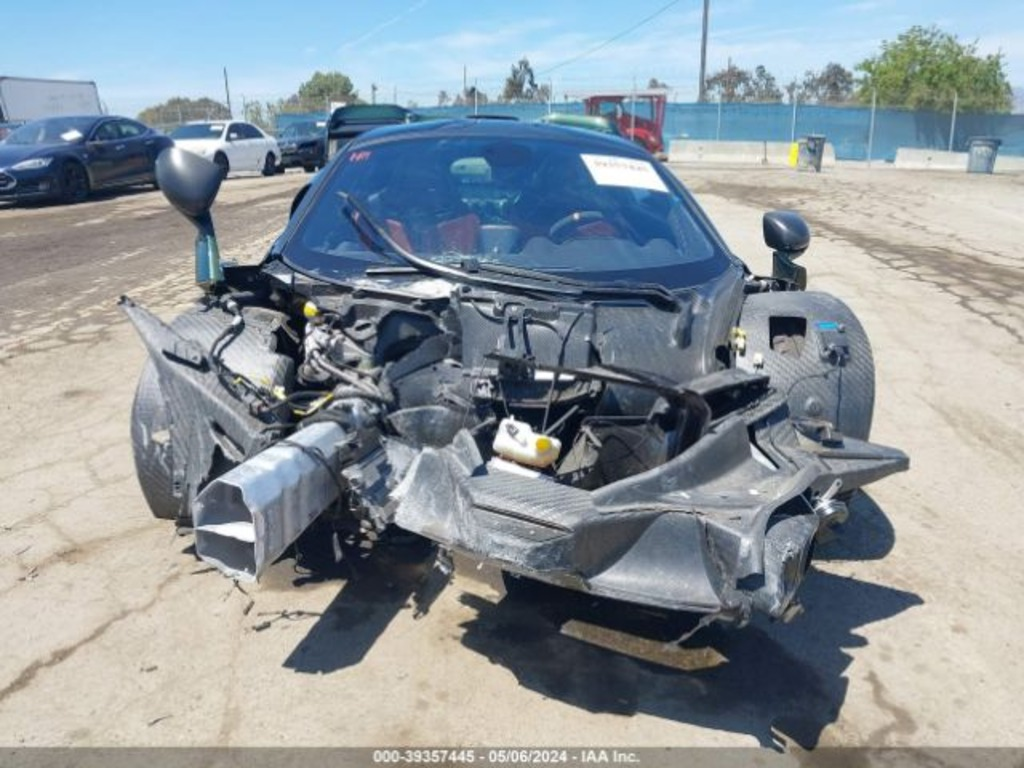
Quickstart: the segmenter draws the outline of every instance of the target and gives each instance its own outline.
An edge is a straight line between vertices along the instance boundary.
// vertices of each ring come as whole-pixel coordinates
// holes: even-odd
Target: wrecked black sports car
[[[153,514],[193,527],[197,555],[235,579],[254,580],[318,518],[348,537],[400,530],[434,541],[440,554],[462,553],[493,564],[508,574],[638,604],[743,624],[755,610],[789,619],[818,534],[847,516],[846,495],[909,464],[903,452],[868,442],[874,399],[874,369],[869,341],[851,309],[830,295],[805,291],[806,271],[793,260],[809,246],[808,226],[792,211],[765,214],[764,239],[774,253],[773,275],[756,277],[726,246],[685,188],[644,150],[617,138],[560,127],[504,121],[455,120],[380,129],[357,138],[297,195],[287,227],[258,266],[220,265],[210,210],[221,179],[215,165],[173,148],[159,157],[160,188],[197,229],[196,278],[206,291],[195,307],[167,324],[126,297],[120,303],[149,351],[133,407],[132,436],[140,483]]]

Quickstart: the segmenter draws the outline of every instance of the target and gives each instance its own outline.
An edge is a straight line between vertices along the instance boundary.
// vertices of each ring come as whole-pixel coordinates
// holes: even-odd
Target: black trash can
[[[1001,145],[1001,139],[993,137],[970,137],[968,141],[968,163],[967,172],[972,173],[993,173],[999,146]]]
[[[803,138],[798,141],[798,147],[797,168],[812,169],[817,172],[820,172],[823,158],[826,139],[824,135],[811,134]]]

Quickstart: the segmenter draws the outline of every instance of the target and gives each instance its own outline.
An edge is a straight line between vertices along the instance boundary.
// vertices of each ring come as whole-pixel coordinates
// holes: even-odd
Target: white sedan
[[[220,167],[224,176],[231,172],[258,172],[268,176],[274,174],[282,155],[276,140],[251,123],[231,120],[213,121],[191,122],[178,127],[169,134],[177,146],[214,162]]]

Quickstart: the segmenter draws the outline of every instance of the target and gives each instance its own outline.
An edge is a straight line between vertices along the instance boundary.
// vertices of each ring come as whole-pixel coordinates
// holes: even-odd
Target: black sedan
[[[0,201],[18,201],[56,199],[71,203],[84,201],[93,190],[144,184],[155,184],[154,163],[160,151],[174,144],[168,137],[142,123],[123,117],[101,115],[53,117],[30,122],[11,132],[0,144]]]
[[[321,122],[319,126],[315,120],[288,125],[277,137],[278,143],[281,150],[281,162],[278,170],[283,171],[291,167],[302,167],[306,172],[311,173],[325,165],[327,145],[326,126]]]

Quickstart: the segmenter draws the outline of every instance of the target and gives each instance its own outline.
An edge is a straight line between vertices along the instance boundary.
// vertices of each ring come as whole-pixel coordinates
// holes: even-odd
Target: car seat
[[[448,169],[417,159],[398,167],[379,197],[383,220],[391,237],[404,248],[415,253],[477,253],[481,221],[478,215],[470,210],[458,193]]]

